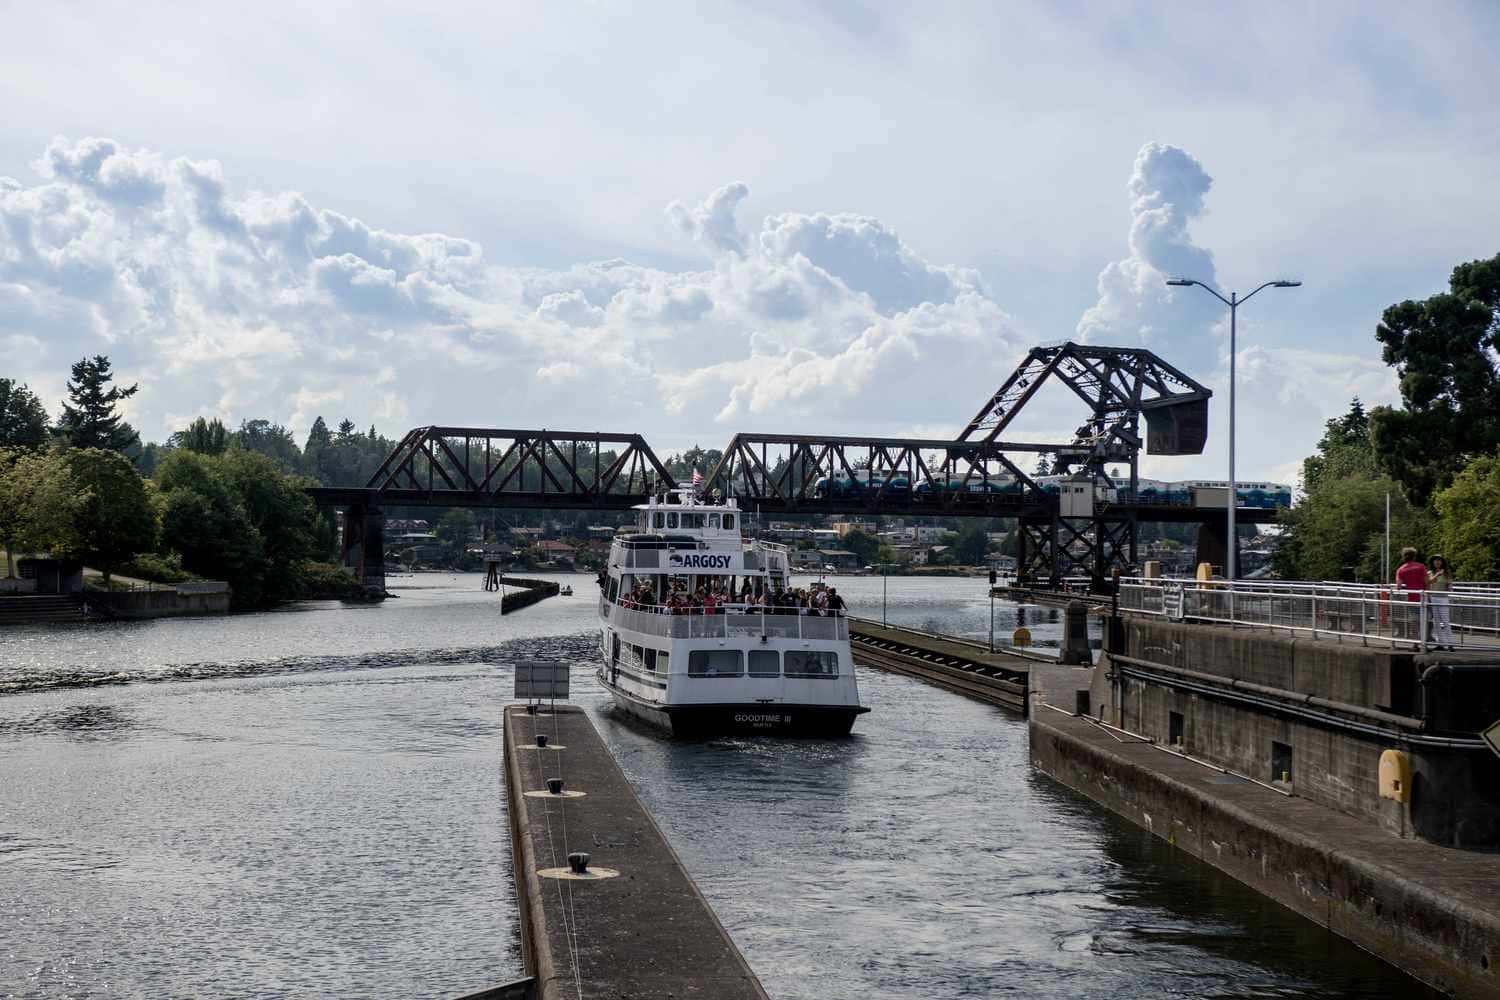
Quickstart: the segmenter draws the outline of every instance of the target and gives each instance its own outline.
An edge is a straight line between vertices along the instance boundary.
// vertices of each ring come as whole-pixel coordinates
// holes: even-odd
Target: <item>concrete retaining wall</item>
[[[1225,694],[1207,694],[1172,685],[1170,678],[1151,679],[1119,673],[1112,677],[1107,663],[1094,677],[1090,698],[1098,718],[1166,745],[1178,734],[1185,752],[1261,781],[1279,781],[1285,771],[1297,795],[1363,819],[1392,834],[1454,846],[1490,849],[1500,845],[1500,762],[1485,751],[1409,746],[1397,727],[1376,722],[1367,733],[1239,702]],[[1290,637],[1258,629],[1242,629],[1129,617],[1106,635],[1106,648],[1133,658],[1215,675],[1220,690],[1237,680],[1410,718],[1422,714],[1417,679],[1425,664],[1419,656],[1358,644]],[[1408,752],[1414,774],[1408,802],[1379,796],[1379,760],[1389,748]],[[1270,697],[1262,700],[1296,708],[1295,701]],[[1339,715],[1320,707],[1318,715]]]
[[[176,616],[223,614],[229,612],[231,593],[227,586],[221,590],[209,591],[169,589],[115,592],[101,602],[102,595],[91,595],[86,599],[107,604],[117,618],[142,619]]]
[[[1030,720],[1031,760],[1037,769],[1296,911],[1439,988],[1464,997],[1500,999],[1500,924],[1495,887],[1500,884],[1500,858],[1399,840],[1318,805],[1229,778],[1138,741],[1118,742],[1082,720],[1042,710]]]

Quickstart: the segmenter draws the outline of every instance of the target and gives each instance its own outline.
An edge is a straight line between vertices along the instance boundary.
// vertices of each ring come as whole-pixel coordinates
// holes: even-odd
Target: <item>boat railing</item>
[[[647,634],[673,638],[729,638],[762,636],[814,640],[846,641],[848,637],[848,620],[844,613],[800,608],[762,609],[746,605],[730,604],[712,610],[700,608],[673,609],[666,606],[629,607],[610,605],[609,620],[617,627]]]

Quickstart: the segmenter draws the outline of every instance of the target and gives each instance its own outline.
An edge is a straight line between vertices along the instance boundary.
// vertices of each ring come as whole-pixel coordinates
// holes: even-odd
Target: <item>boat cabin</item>
[[[788,560],[786,547],[756,540],[746,543],[743,538],[743,516],[735,499],[719,502],[701,499],[688,490],[674,490],[635,508],[639,512],[635,531],[618,535],[611,547],[604,598],[610,603],[667,605],[674,594],[691,595],[702,589],[708,592],[727,590],[737,602],[754,595],[763,596],[788,583]]]

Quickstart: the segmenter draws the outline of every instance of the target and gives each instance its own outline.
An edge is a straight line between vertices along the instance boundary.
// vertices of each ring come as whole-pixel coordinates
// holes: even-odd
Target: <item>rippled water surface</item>
[[[509,694],[511,660],[532,654],[575,657],[574,690],[772,996],[795,998],[1025,996],[1387,997],[1429,995],[1390,968],[1030,771],[1023,724],[999,711],[894,675],[862,671],[861,695],[873,708],[848,741],[667,741],[615,717],[590,677],[595,586],[575,576],[578,597],[551,599],[503,620],[476,576],[393,579],[403,597],[372,608],[314,604],[271,614],[0,632],[0,975],[0,997],[323,996],[457,996],[520,974],[499,759],[499,708]],[[983,580],[886,580],[889,621],[983,638],[991,611]],[[1007,637],[1020,616],[1043,644],[1057,640],[1057,613],[998,605],[997,632]],[[857,614],[880,618],[881,579],[835,580]]]

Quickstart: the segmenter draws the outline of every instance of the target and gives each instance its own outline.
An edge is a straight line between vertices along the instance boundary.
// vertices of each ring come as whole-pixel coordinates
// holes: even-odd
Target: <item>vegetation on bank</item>
[[[293,599],[328,596],[355,598],[363,595],[359,582],[332,563],[336,548],[332,521],[317,510],[304,489],[317,481],[291,471],[272,456],[247,449],[217,422],[196,421],[167,448],[141,447],[136,433],[115,413],[115,405],[137,390],[113,386],[108,358],[98,357],[73,365],[68,402],[56,427],[47,427],[45,410],[28,388],[0,379],[0,547],[11,552],[41,552],[78,558],[103,572],[102,588],[109,589],[114,574],[166,584],[209,578],[230,583],[236,608],[258,608]],[[249,432],[275,438],[258,422]]]
[[[1405,301],[1386,309],[1375,335],[1400,380],[1401,407],[1378,407],[1367,413],[1357,398],[1345,415],[1328,422],[1317,452],[1304,461],[1301,501],[1281,516],[1285,533],[1273,564],[1283,578],[1378,581],[1384,553],[1389,568],[1398,565],[1400,548],[1411,544],[1425,554],[1442,553],[1461,580],[1500,580],[1500,254],[1495,258],[1458,265],[1451,274],[1449,290],[1419,302]],[[1390,551],[1384,552],[1386,499],[1390,497]]]

